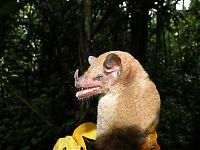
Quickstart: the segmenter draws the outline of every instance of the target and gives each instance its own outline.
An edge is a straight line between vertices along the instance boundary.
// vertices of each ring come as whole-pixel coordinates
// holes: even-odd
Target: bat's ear
[[[92,65],[96,59],[96,57],[94,56],[89,56],[88,59],[89,64]]]
[[[108,55],[105,60],[103,64],[104,70],[106,73],[111,73],[115,76],[117,76],[121,74],[122,70],[121,58],[117,55],[113,53],[112,53]]]

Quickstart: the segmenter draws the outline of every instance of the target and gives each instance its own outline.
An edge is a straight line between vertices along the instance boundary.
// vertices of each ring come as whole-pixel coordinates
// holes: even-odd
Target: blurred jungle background
[[[161,96],[162,102],[160,122],[158,128],[159,142],[162,150],[195,150],[200,149],[200,93],[200,0],[106,0],[93,0],[1,0],[0,5],[0,119],[0,149],[5,150],[50,150],[56,142],[58,138],[70,135],[77,126],[81,123],[89,121],[96,122],[96,112],[97,98],[84,103],[78,102],[75,96],[74,80],[73,73],[78,68],[83,71],[88,67],[87,58],[90,55],[98,56],[100,54],[110,50],[122,50],[130,53],[139,60],[149,74],[151,78],[156,84]]]

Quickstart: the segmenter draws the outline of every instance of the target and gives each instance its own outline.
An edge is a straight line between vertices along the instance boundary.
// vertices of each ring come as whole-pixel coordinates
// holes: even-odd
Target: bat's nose
[[[77,88],[81,88],[80,83],[80,79],[78,74],[79,70],[77,69],[74,74],[75,84],[76,89]]]
[[[79,83],[79,79],[75,80],[75,87],[77,88],[81,88],[80,84]]]
[[[77,68],[74,74],[74,78],[76,82],[77,81],[79,77],[78,78],[79,75],[78,74],[79,70]]]

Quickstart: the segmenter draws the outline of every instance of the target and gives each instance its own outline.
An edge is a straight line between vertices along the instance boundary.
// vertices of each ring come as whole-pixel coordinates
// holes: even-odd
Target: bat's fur
[[[99,91],[100,97],[98,104],[97,129],[96,149],[101,150],[129,150],[140,149],[141,144],[145,142],[146,136],[155,130],[159,119],[160,103],[160,99],[159,94],[154,83],[150,80],[148,75],[138,61],[128,53],[119,51],[111,51],[101,55],[94,61],[86,72],[76,81],[75,80],[76,86],[85,87],[97,85],[102,87],[101,91]],[[100,80],[96,80],[96,76],[100,74],[104,77]]]

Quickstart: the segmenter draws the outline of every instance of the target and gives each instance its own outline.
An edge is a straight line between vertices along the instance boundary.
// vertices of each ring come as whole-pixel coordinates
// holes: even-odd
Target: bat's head
[[[122,63],[121,59],[117,54],[113,53],[104,53],[97,58],[93,56],[89,56],[88,59],[90,66],[86,72],[80,77],[78,75],[78,71],[77,69],[74,75],[75,81],[75,87],[79,89],[80,90],[76,93],[76,97],[79,99],[83,99],[88,98],[94,95],[102,94],[106,94],[106,92],[108,92],[110,87],[112,86],[119,77],[121,75],[123,67],[122,68]]]

